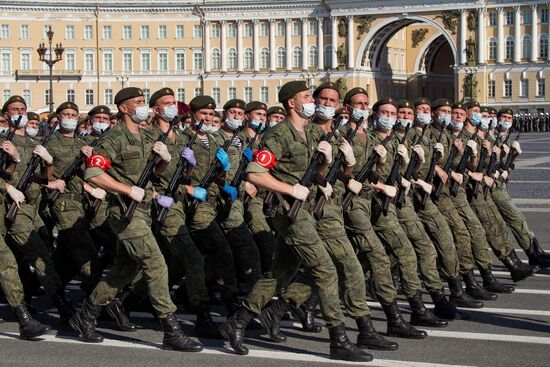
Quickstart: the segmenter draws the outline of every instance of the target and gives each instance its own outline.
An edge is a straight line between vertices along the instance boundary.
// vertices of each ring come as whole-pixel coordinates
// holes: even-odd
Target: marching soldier
[[[274,106],[272,107],[271,107],[266,111],[267,119],[269,123],[270,124],[266,127],[268,128],[276,126],[279,123],[285,120],[286,116],[286,112],[283,107],[278,106]]]

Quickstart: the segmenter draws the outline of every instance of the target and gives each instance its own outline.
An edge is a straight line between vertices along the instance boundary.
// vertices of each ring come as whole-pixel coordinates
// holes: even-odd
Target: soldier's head
[[[309,88],[304,81],[292,81],[283,85],[280,90],[278,95],[279,101],[282,104],[286,111],[288,116],[294,121],[299,119],[306,120],[312,117],[315,113],[315,106],[314,99]]]
[[[512,127],[513,117],[513,111],[509,108],[503,108],[498,111],[497,115],[499,128],[503,131],[508,130]]]
[[[456,102],[452,107],[451,117],[451,121],[448,127],[451,131],[460,131],[463,127],[467,117],[467,110],[464,104],[460,102]]]
[[[474,126],[478,126],[481,122],[482,115],[481,112],[481,107],[478,101],[473,100],[465,103],[465,107],[467,110],[467,122]]]
[[[110,128],[112,128],[117,125],[120,121],[119,118],[119,114],[117,113],[112,113],[110,118],[109,123]]]
[[[489,129],[490,125],[489,112],[489,108],[485,106],[481,106],[480,109],[481,115],[482,113],[481,121],[479,125],[480,129],[484,130],[482,131],[486,131]]]
[[[200,95],[202,96],[197,96],[192,99],[189,104],[191,112],[192,121],[191,128],[196,131],[198,126],[201,121],[203,121],[203,124],[201,128],[200,133],[206,134],[207,133],[212,133],[216,132],[220,128],[213,125],[215,113],[216,104],[213,98],[209,96],[205,95]]]
[[[357,122],[362,116],[364,119],[363,125],[367,123],[367,119],[369,115],[369,97],[367,92],[364,88],[356,87],[348,91],[345,96],[343,101],[344,109],[350,114],[350,118],[353,122]]]
[[[246,104],[243,100],[239,99],[231,99],[223,105],[224,113],[224,117],[223,128],[228,131],[233,131],[242,126],[245,116],[245,110]]]
[[[374,126],[377,131],[387,131],[391,130],[394,126],[396,122],[397,118],[397,107],[396,103],[394,99],[390,97],[386,97],[377,101],[373,106],[373,116]]]
[[[337,119],[341,118],[341,120],[340,125],[344,125],[348,123],[350,115],[348,111],[344,108],[342,107],[337,110],[335,115],[335,119]]]
[[[9,128],[9,124],[7,116],[6,116],[3,114],[1,114],[0,117],[0,134],[2,134],[6,132]]]
[[[439,98],[432,103],[431,107],[432,115],[432,119],[439,127],[443,126],[443,127],[447,126],[450,122],[452,117],[451,118],[452,108],[452,103],[450,100],[443,98]]]
[[[272,127],[281,122],[285,120],[286,116],[286,112],[283,107],[275,106],[274,107],[270,107],[267,111],[267,118],[271,127]]]
[[[15,95],[9,98],[4,104],[2,110],[2,114],[4,114],[9,123],[13,125],[17,124],[16,128],[20,129],[25,127],[28,120],[27,115],[27,106],[25,100],[21,96]],[[21,117],[21,119],[18,118]]]
[[[212,125],[215,127],[220,128],[222,124],[222,117],[220,112],[216,111],[215,110],[212,122]],[[191,122],[191,117],[189,117],[189,122]]]
[[[138,124],[146,120],[149,116],[149,108],[145,102],[143,92],[140,88],[132,87],[126,87],[119,91],[115,96],[114,102],[117,106],[121,119],[128,123],[132,122]]]
[[[152,110],[154,114],[157,118],[166,122],[170,122],[173,118],[177,116],[178,112],[178,108],[176,99],[173,90],[165,87],[155,92],[151,97],[149,102],[149,106]]]
[[[497,115],[497,110],[493,107],[489,107],[489,117],[490,129],[492,129],[496,128],[498,120]]]
[[[414,111],[414,107],[413,103],[409,100],[403,100],[397,101],[397,122],[401,130],[405,130],[407,127],[411,127],[413,123],[415,116]]]
[[[423,97],[419,97],[413,101],[414,108],[415,114],[415,122],[416,126],[423,127],[430,124],[432,120],[431,107],[431,103],[427,98]]]
[[[79,110],[77,105],[71,102],[64,102],[56,109],[56,113],[61,119],[59,126],[61,131],[66,133],[75,131],[78,123],[79,114]]]
[[[39,117],[36,113],[32,112],[28,112],[27,115],[28,120],[26,125],[25,130],[26,135],[33,138],[38,134],[39,130],[40,120],[39,122]]]
[[[253,101],[248,103],[247,104],[245,110],[246,115],[245,116],[245,120],[248,127],[256,130],[261,124],[262,126],[260,132],[264,130],[266,126],[267,118],[267,106],[265,103],[257,101]]]
[[[97,134],[101,135],[106,129],[110,127],[111,112],[109,107],[103,105],[99,105],[91,109],[88,113],[88,120],[92,125],[92,133],[97,135]]]
[[[317,118],[321,121],[326,121],[331,119],[335,116],[336,110],[339,106],[340,94],[339,90],[335,83],[330,82],[326,82],[317,87],[313,93],[316,105],[316,114]]]

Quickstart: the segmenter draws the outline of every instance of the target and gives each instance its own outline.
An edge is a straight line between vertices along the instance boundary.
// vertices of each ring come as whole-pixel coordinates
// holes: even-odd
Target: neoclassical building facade
[[[33,111],[47,111],[51,100],[48,65],[40,60],[37,50],[42,42],[48,47],[47,31],[52,28],[54,48],[60,42],[64,48],[62,59],[53,66],[53,106],[68,100],[76,102],[84,112],[98,104],[112,105],[115,93],[124,86],[137,86],[143,88],[147,97],[160,87],[172,87],[181,101],[188,101],[203,90],[221,103],[234,97],[276,104],[278,88],[288,80],[304,79],[313,87],[327,80],[340,83],[343,89],[359,86],[366,88],[373,100],[390,95],[398,98],[424,96],[430,98],[445,97],[453,99],[476,98],[485,104],[512,107],[519,112],[550,112],[550,92],[546,86],[550,70],[549,3],[545,1],[461,1],[445,3],[438,1],[398,1],[333,0],[317,1],[310,0],[267,2],[248,0],[152,0],[146,3],[126,0],[92,2],[75,0],[15,0],[0,4],[0,83],[4,100],[14,93],[24,96]]]

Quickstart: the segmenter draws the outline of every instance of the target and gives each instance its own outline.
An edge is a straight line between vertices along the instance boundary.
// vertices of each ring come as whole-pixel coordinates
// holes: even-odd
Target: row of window
[[[520,18],[520,24],[532,24],[532,9],[526,7],[526,8],[521,9]],[[538,21],[541,23],[548,23],[549,15],[549,9],[546,7],[542,7],[537,9],[538,13]],[[515,26],[515,11],[511,10],[504,13],[504,25],[509,26]],[[492,27],[497,27],[497,12],[488,12],[488,25]]]
[[[512,98],[513,83],[511,79],[505,79],[503,82],[503,90],[502,96],[505,98]],[[520,82],[519,97],[523,97],[525,98],[529,97],[529,79],[521,79]],[[545,97],[545,79],[537,78],[536,81],[536,97]],[[488,85],[488,98],[496,98],[496,80],[489,80]]]
[[[548,52],[549,42],[548,35],[542,33],[539,37],[538,57],[543,58],[548,58]],[[530,59],[531,55],[532,47],[532,40],[530,35],[524,35],[521,41],[522,57],[525,59]],[[513,36],[507,36],[505,40],[505,59],[514,59],[515,40]],[[491,37],[488,43],[488,60],[497,60],[497,38]]]

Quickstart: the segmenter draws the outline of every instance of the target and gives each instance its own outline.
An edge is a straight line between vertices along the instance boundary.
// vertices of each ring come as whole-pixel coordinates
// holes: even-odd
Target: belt
[[[71,200],[80,202],[83,200],[84,196],[85,195],[80,194],[70,193],[60,193],[59,199]]]

